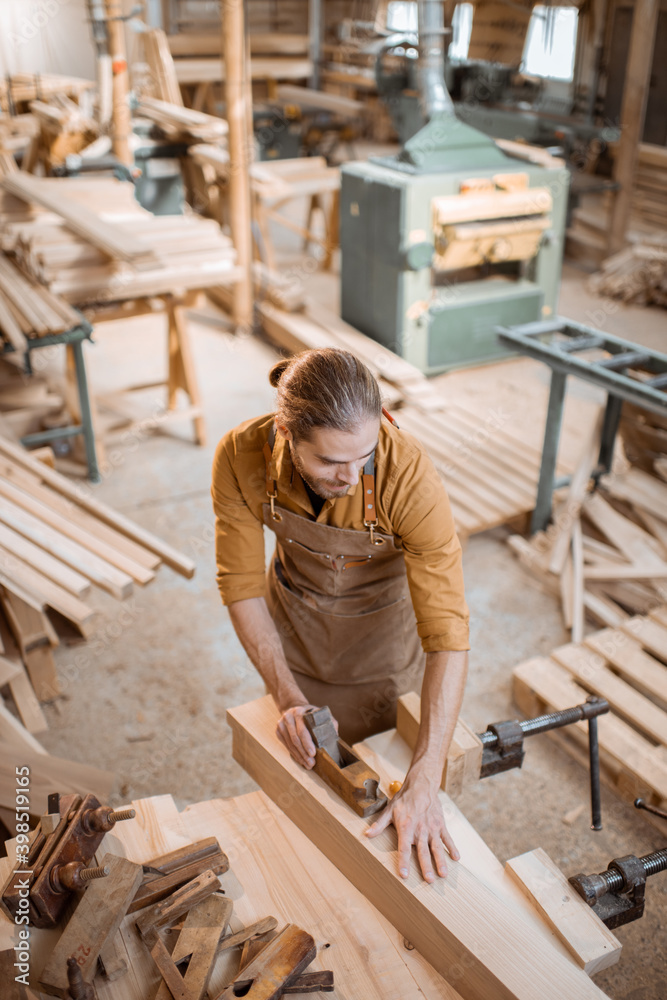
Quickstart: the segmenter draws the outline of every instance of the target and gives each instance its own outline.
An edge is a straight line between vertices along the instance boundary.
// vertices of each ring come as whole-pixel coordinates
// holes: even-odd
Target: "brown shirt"
[[[382,419],[375,457],[376,503],[379,530],[392,536],[403,549],[407,576],[419,634],[425,651],[469,649],[468,611],[465,603],[461,552],[446,491],[424,447],[413,437]],[[226,434],[217,447],[213,469],[212,495],[216,522],[217,582],[224,604],[265,595],[265,572],[262,506],[266,501],[266,467],[263,449],[274,419],[271,413],[244,423]],[[300,475],[294,470],[287,442],[277,434],[273,450],[271,475],[278,483],[278,505],[309,519],[335,527],[364,531],[361,486],[351,487],[345,496],[325,501],[317,518]]]

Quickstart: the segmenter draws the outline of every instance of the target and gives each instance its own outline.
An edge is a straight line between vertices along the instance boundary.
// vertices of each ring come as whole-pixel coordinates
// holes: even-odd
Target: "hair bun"
[[[269,382],[274,388],[277,387],[283,374],[289,366],[292,359],[283,359],[272,366],[269,372]]]

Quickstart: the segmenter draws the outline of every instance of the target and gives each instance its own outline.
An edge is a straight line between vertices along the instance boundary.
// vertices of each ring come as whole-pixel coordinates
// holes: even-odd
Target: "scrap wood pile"
[[[57,628],[90,638],[100,624],[100,614],[88,601],[94,587],[123,602],[131,596],[135,586],[150,583],[163,562],[187,578],[194,574],[194,563],[163,541],[87,493],[19,447],[0,437],[0,598],[7,623],[1,634],[5,651],[0,662],[3,680],[18,716],[13,715],[4,704],[0,705],[0,742],[18,744],[42,754],[43,750],[32,735],[46,729],[46,721],[39,702],[55,699],[60,691],[52,653],[59,641]]]
[[[18,954],[1,934],[28,903],[30,910],[30,961],[25,964],[26,984],[53,997],[96,996],[109,999],[133,995],[166,1000],[173,995],[194,1000],[227,1000],[248,994],[252,985],[258,995],[277,998],[286,993],[333,992],[335,975],[330,971],[306,971],[316,958],[319,949],[312,934],[290,922],[281,926],[274,916],[241,921],[234,900],[245,897],[240,913],[258,910],[245,891],[215,835],[192,841],[159,824],[169,798],[163,796],[121,811],[100,804],[98,796],[56,794],[26,842],[7,841],[8,857],[0,861],[0,887],[5,913],[0,915],[0,974],[14,972]],[[31,865],[20,885],[28,887],[28,896],[19,896],[16,874],[26,853]],[[67,869],[95,869],[96,877],[85,880]]]
[[[631,804],[638,796],[649,806],[665,811],[667,807],[667,603],[653,608],[648,615],[624,616],[618,624],[588,635],[581,643],[570,643],[553,650],[549,657],[536,657],[517,666],[513,672],[513,693],[515,701],[526,716],[531,717],[547,712],[559,711],[584,702],[590,694],[607,699],[611,711],[598,717],[601,779]],[[550,732],[550,737],[588,768],[588,742],[586,722]],[[641,816],[658,826],[664,835],[667,823],[642,809]]]
[[[590,279],[589,286],[596,294],[643,306],[652,304],[667,307],[667,241],[651,243],[646,236],[641,242],[626,248],[604,261],[599,272]]]
[[[571,480],[567,497],[555,505],[552,526],[528,540],[516,534],[509,538],[509,544],[527,570],[549,590],[561,598],[564,622],[575,641],[583,641],[585,613],[597,623],[618,628],[635,614],[646,614],[667,601],[667,482],[639,468],[631,467],[625,472],[615,472],[601,477],[597,489],[591,491],[591,478],[596,465],[599,434],[599,422]]]
[[[26,276],[46,286],[50,292],[78,305],[99,302],[109,302],[203,287],[232,279],[236,254],[230,241],[213,221],[194,216],[154,216],[136,203],[132,185],[108,178],[44,179],[20,174],[5,176],[0,201],[0,247],[11,255]]]

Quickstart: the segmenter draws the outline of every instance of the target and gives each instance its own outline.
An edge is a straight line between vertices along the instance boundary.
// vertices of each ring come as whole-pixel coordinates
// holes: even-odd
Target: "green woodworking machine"
[[[458,119],[444,81],[442,6],[429,0],[419,0],[420,35],[418,77],[425,126],[404,142],[399,155],[346,164],[342,170],[341,205],[341,312],[343,319],[430,374],[508,356],[507,349],[499,345],[493,329],[498,325],[511,326],[550,317],[556,310],[564,243],[569,174],[566,166],[545,166],[505,155],[492,139]]]

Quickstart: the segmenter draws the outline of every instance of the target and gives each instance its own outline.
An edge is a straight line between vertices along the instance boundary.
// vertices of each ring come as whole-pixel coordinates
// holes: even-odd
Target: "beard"
[[[347,493],[350,487],[345,484],[340,485],[334,481],[314,478],[307,474],[296,449],[291,441],[289,443],[292,462],[296,470],[304,481],[316,495],[326,500],[339,498]]]

